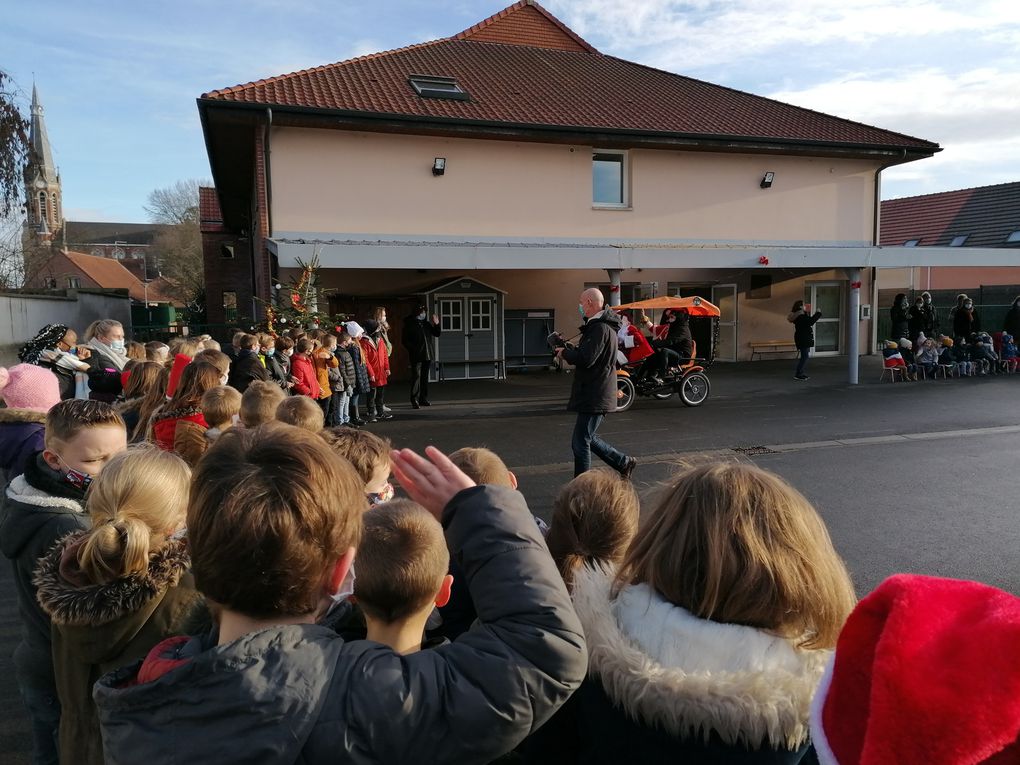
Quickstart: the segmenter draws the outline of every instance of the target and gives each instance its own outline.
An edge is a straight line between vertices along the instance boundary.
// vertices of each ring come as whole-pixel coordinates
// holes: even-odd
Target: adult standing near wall
[[[920,334],[924,333],[925,316],[924,311],[924,305],[922,296],[916,296],[914,303],[909,309],[909,334],[907,337],[915,344]]]
[[[428,396],[428,384],[432,359],[432,338],[437,338],[442,334],[438,316],[432,315],[430,321],[427,317],[427,307],[423,304],[419,304],[412,315],[405,318],[402,333],[402,343],[408,353],[411,366],[411,379],[410,402],[413,409],[431,405]]]
[[[927,291],[921,292],[922,308],[922,332],[929,338],[937,338],[939,333],[940,323],[936,308],[933,303],[931,294]]]
[[[585,324],[580,328],[581,338],[577,347],[569,345],[556,350],[556,355],[577,368],[567,409],[577,413],[572,439],[575,477],[590,469],[592,452],[620,473],[624,479],[629,479],[636,465],[636,460],[617,450],[597,436],[597,430],[607,413],[615,411],[617,406],[616,358],[618,333],[622,322],[612,309],[606,308],[604,295],[597,288],[590,288],[581,293],[579,310]]]
[[[969,338],[970,334],[981,331],[980,319],[977,311],[975,310],[973,300],[967,296],[963,296],[963,301],[956,310],[953,319],[953,325],[954,337],[958,337]]]
[[[795,373],[794,378],[801,381],[809,379],[805,372],[806,364],[810,354],[810,350],[814,347],[814,339],[813,326],[821,318],[822,314],[819,310],[810,316],[806,311],[804,301],[798,300],[793,305],[790,313],[787,318],[789,322],[794,324],[794,341],[799,353],[799,359]]]
[[[1004,332],[1014,337],[1020,337],[1020,295],[1013,302],[1011,307],[1004,318],[1003,327]]]
[[[908,303],[905,293],[898,293],[895,297],[890,311],[891,323],[891,338],[897,340],[908,337],[910,330],[909,324]]]
[[[127,362],[124,328],[120,322],[112,319],[105,319],[94,322],[87,328],[84,338],[91,352],[88,362],[90,367],[88,374],[89,379],[90,399],[111,403],[115,401],[122,392],[122,373]]]

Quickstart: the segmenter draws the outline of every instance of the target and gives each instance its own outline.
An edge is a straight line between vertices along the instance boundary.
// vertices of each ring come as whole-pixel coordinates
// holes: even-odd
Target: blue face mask
[[[271,357],[276,354],[275,353],[275,348],[269,348],[264,352],[264,356]]]

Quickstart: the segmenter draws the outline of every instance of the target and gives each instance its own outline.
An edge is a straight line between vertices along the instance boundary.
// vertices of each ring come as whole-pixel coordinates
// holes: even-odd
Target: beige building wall
[[[873,234],[875,162],[834,159],[652,150],[629,151],[630,209],[594,209],[592,202],[592,147],[486,140],[395,135],[285,127],[273,129],[271,147],[272,219],[274,232],[341,233],[379,233],[400,236],[564,237],[687,240],[871,243]],[[434,157],[446,157],[446,175],[432,176]],[[758,187],[766,170],[776,173],[772,189]]]
[[[1020,285],[1020,267],[917,267],[898,269],[880,269],[879,274],[879,284],[881,289],[894,289],[937,290],[950,289],[961,290],[974,289],[982,286],[1005,285]],[[1016,256],[1020,262],[1020,251]]]

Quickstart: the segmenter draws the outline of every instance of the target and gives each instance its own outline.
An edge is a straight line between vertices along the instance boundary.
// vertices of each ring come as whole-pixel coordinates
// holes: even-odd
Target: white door
[[[718,345],[715,350],[715,359],[719,361],[736,361],[737,334],[737,284],[721,284],[712,286],[711,297],[711,302],[720,309]],[[702,349],[698,348],[698,356],[708,358],[710,349]]]
[[[815,345],[812,354],[816,356],[837,355],[842,351],[842,334],[843,282],[819,282],[806,285],[805,294],[805,301],[810,307],[810,312],[821,311],[823,315],[814,326]]]

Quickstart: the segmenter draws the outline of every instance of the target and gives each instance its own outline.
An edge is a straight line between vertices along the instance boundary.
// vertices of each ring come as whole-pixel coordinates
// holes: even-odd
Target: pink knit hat
[[[31,364],[19,364],[9,368],[0,367],[0,396],[10,409],[26,409],[45,413],[61,401],[60,396],[58,379],[51,371]]]

